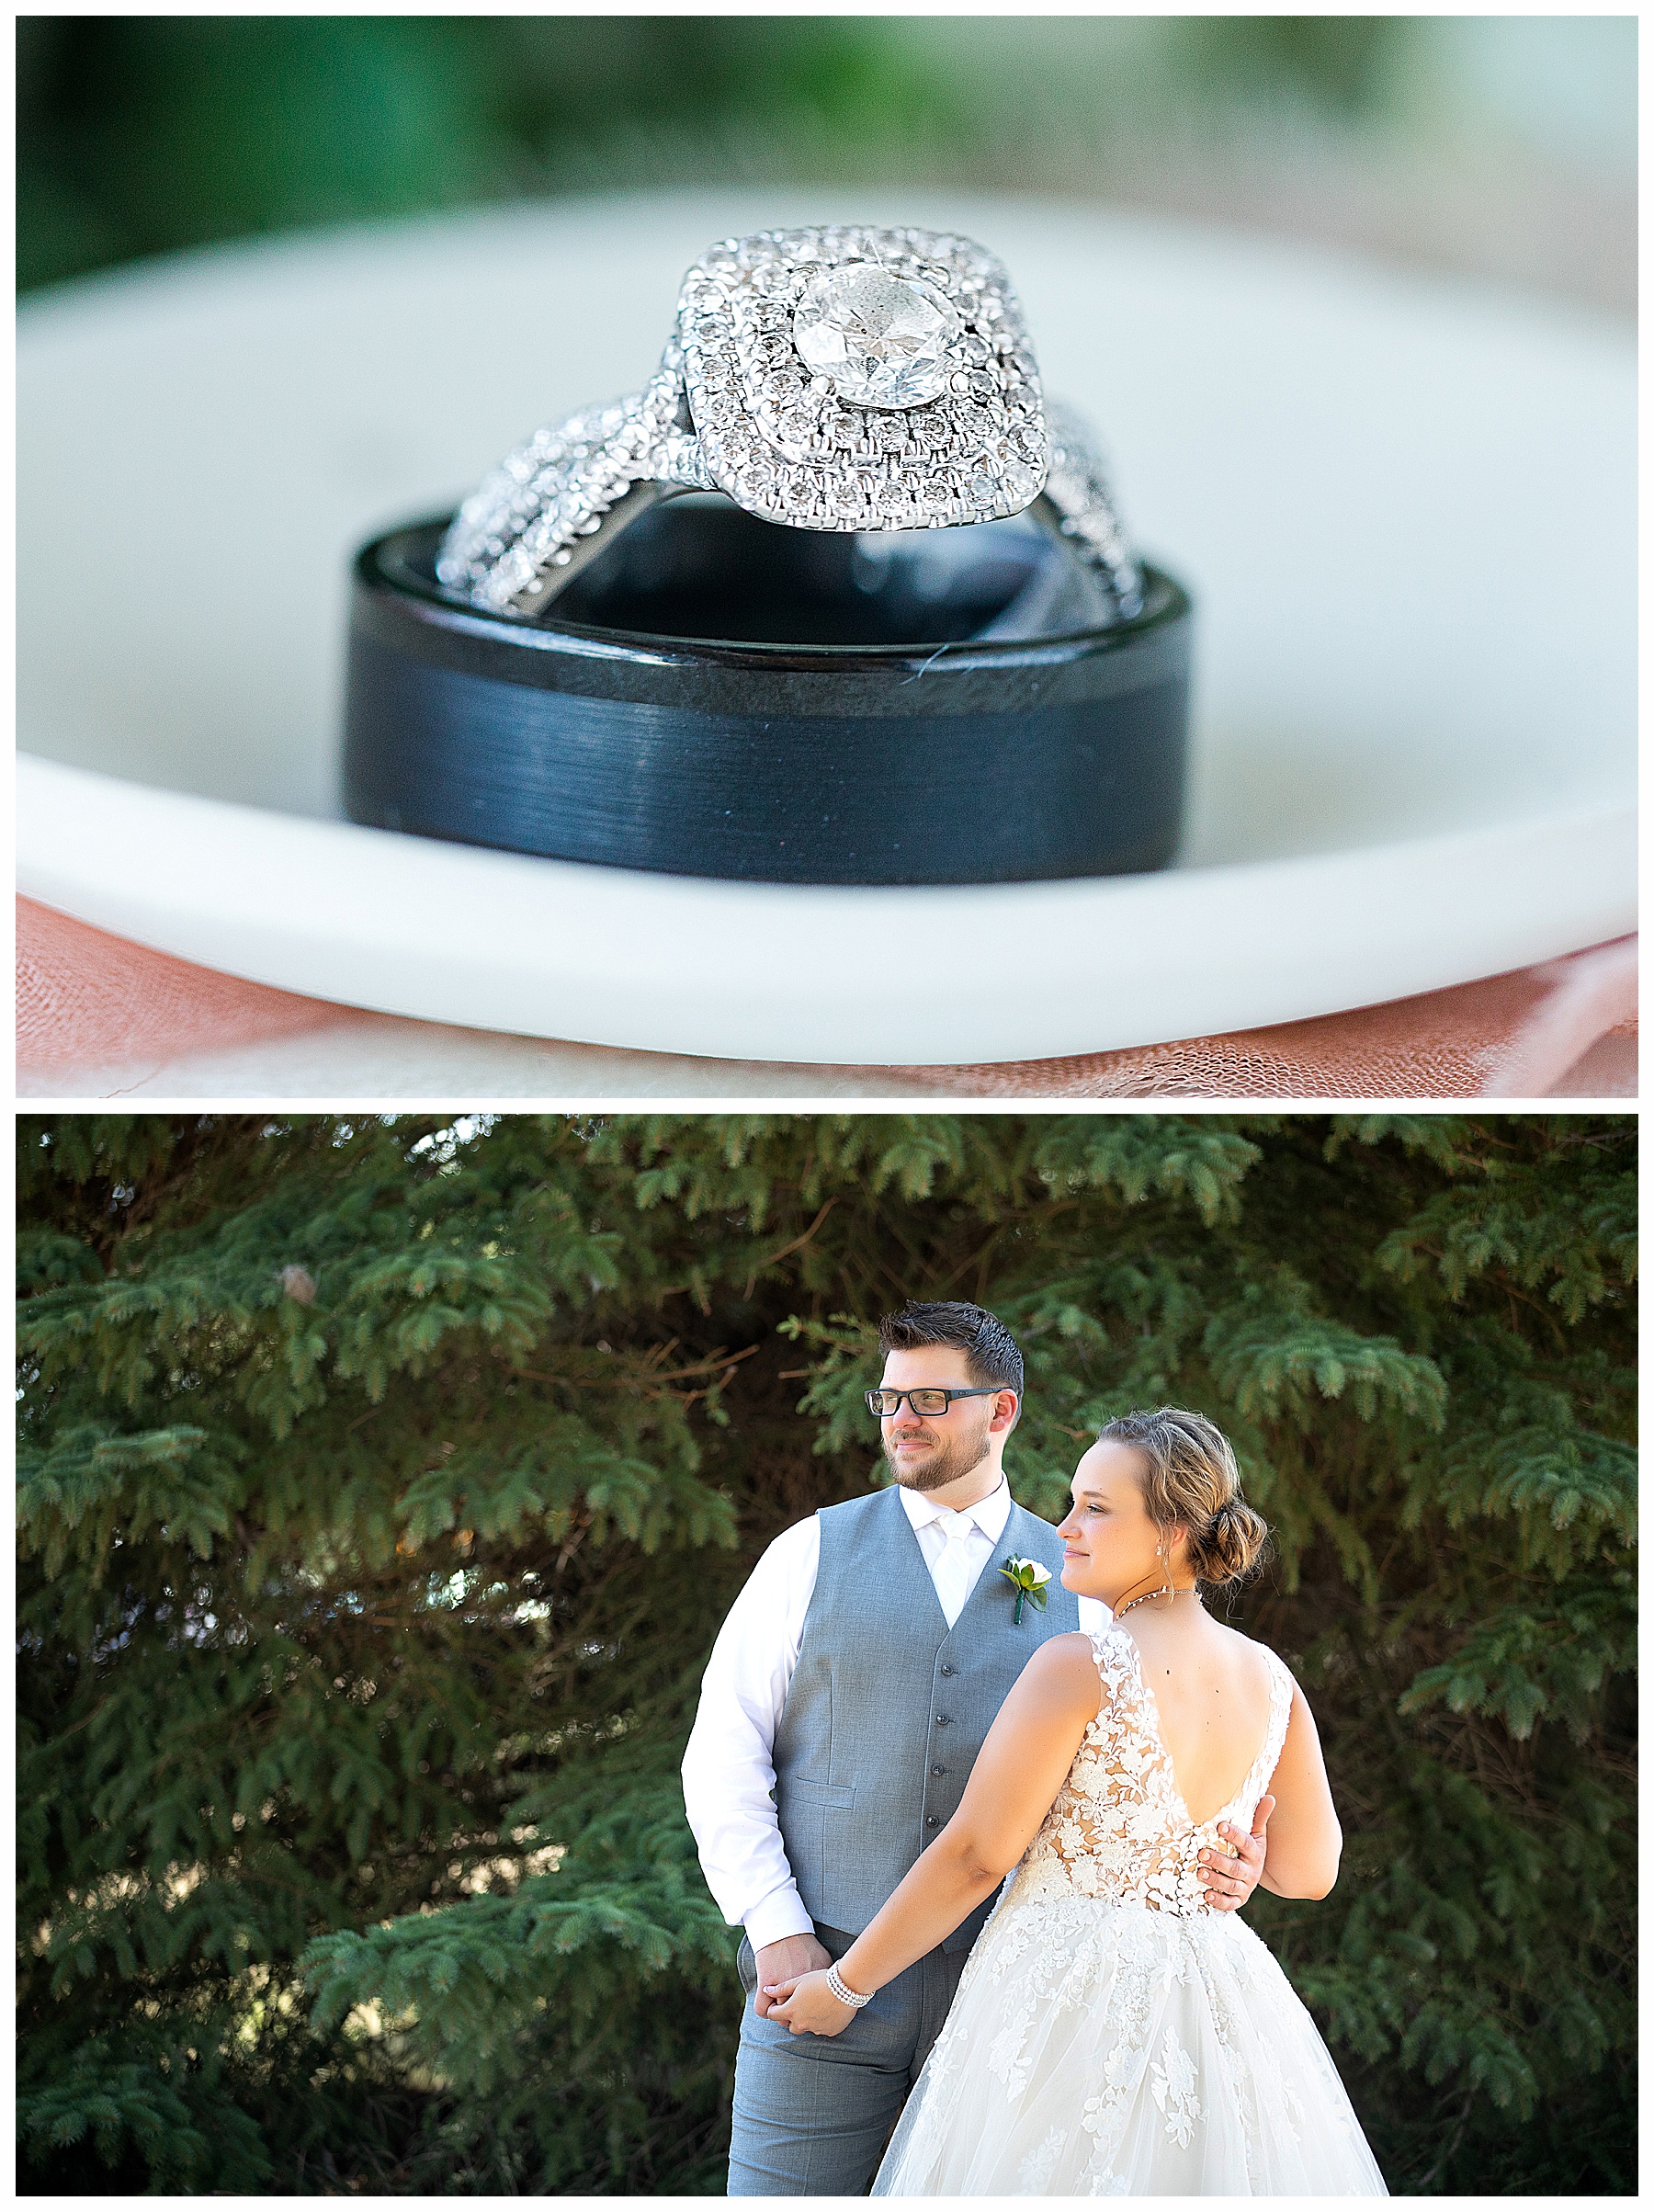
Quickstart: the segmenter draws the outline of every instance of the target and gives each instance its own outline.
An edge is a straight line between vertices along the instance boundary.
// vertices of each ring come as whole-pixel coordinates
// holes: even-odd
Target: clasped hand
[[[768,2016],[784,2024],[792,2034],[838,2035],[855,2015],[856,2008],[845,2004],[833,1994],[825,1970],[812,1971],[765,1988],[764,1993],[769,2000]]]

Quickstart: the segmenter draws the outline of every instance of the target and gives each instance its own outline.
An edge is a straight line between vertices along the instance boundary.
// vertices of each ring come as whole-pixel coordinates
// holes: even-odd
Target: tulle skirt
[[[1388,2195],[1326,2047],[1273,1955],[1238,1915],[1203,1911],[1185,1917],[1024,1880],[1012,1886],[976,1945],[948,2018],[901,2119],[872,2189],[880,2195]]]

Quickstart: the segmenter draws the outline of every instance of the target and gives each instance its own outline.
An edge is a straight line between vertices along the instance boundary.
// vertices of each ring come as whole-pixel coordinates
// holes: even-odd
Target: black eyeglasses
[[[898,1412],[904,1399],[916,1417],[944,1415],[954,1400],[982,1395],[996,1395],[1009,1386],[991,1386],[970,1389],[921,1389],[903,1391],[876,1389],[865,1393],[868,1411],[881,1419],[890,1417]]]

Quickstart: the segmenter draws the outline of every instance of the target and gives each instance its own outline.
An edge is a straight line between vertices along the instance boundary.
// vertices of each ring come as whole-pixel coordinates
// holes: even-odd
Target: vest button
[[[936,1714],[935,1725],[938,1727],[944,1727],[950,1724],[950,1717],[944,1715]]]
[[[939,1817],[932,1815],[926,1817],[926,1827],[935,1829],[940,1825]]]
[[[934,1764],[930,1772],[935,1776],[944,1776],[947,1770],[942,1764]]]
[[[939,1672],[945,1676],[951,1676],[956,1671],[950,1663],[943,1663]]]

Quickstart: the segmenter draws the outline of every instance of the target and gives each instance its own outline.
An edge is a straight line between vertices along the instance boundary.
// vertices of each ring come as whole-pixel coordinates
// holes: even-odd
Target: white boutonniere
[[[1043,1610],[1047,1604],[1046,1585],[1052,1580],[1050,1571],[1034,1560],[1013,1555],[997,1571],[1012,1583],[1017,1594],[1013,1624],[1019,1627],[1025,1602],[1031,1602],[1037,1609]]]

